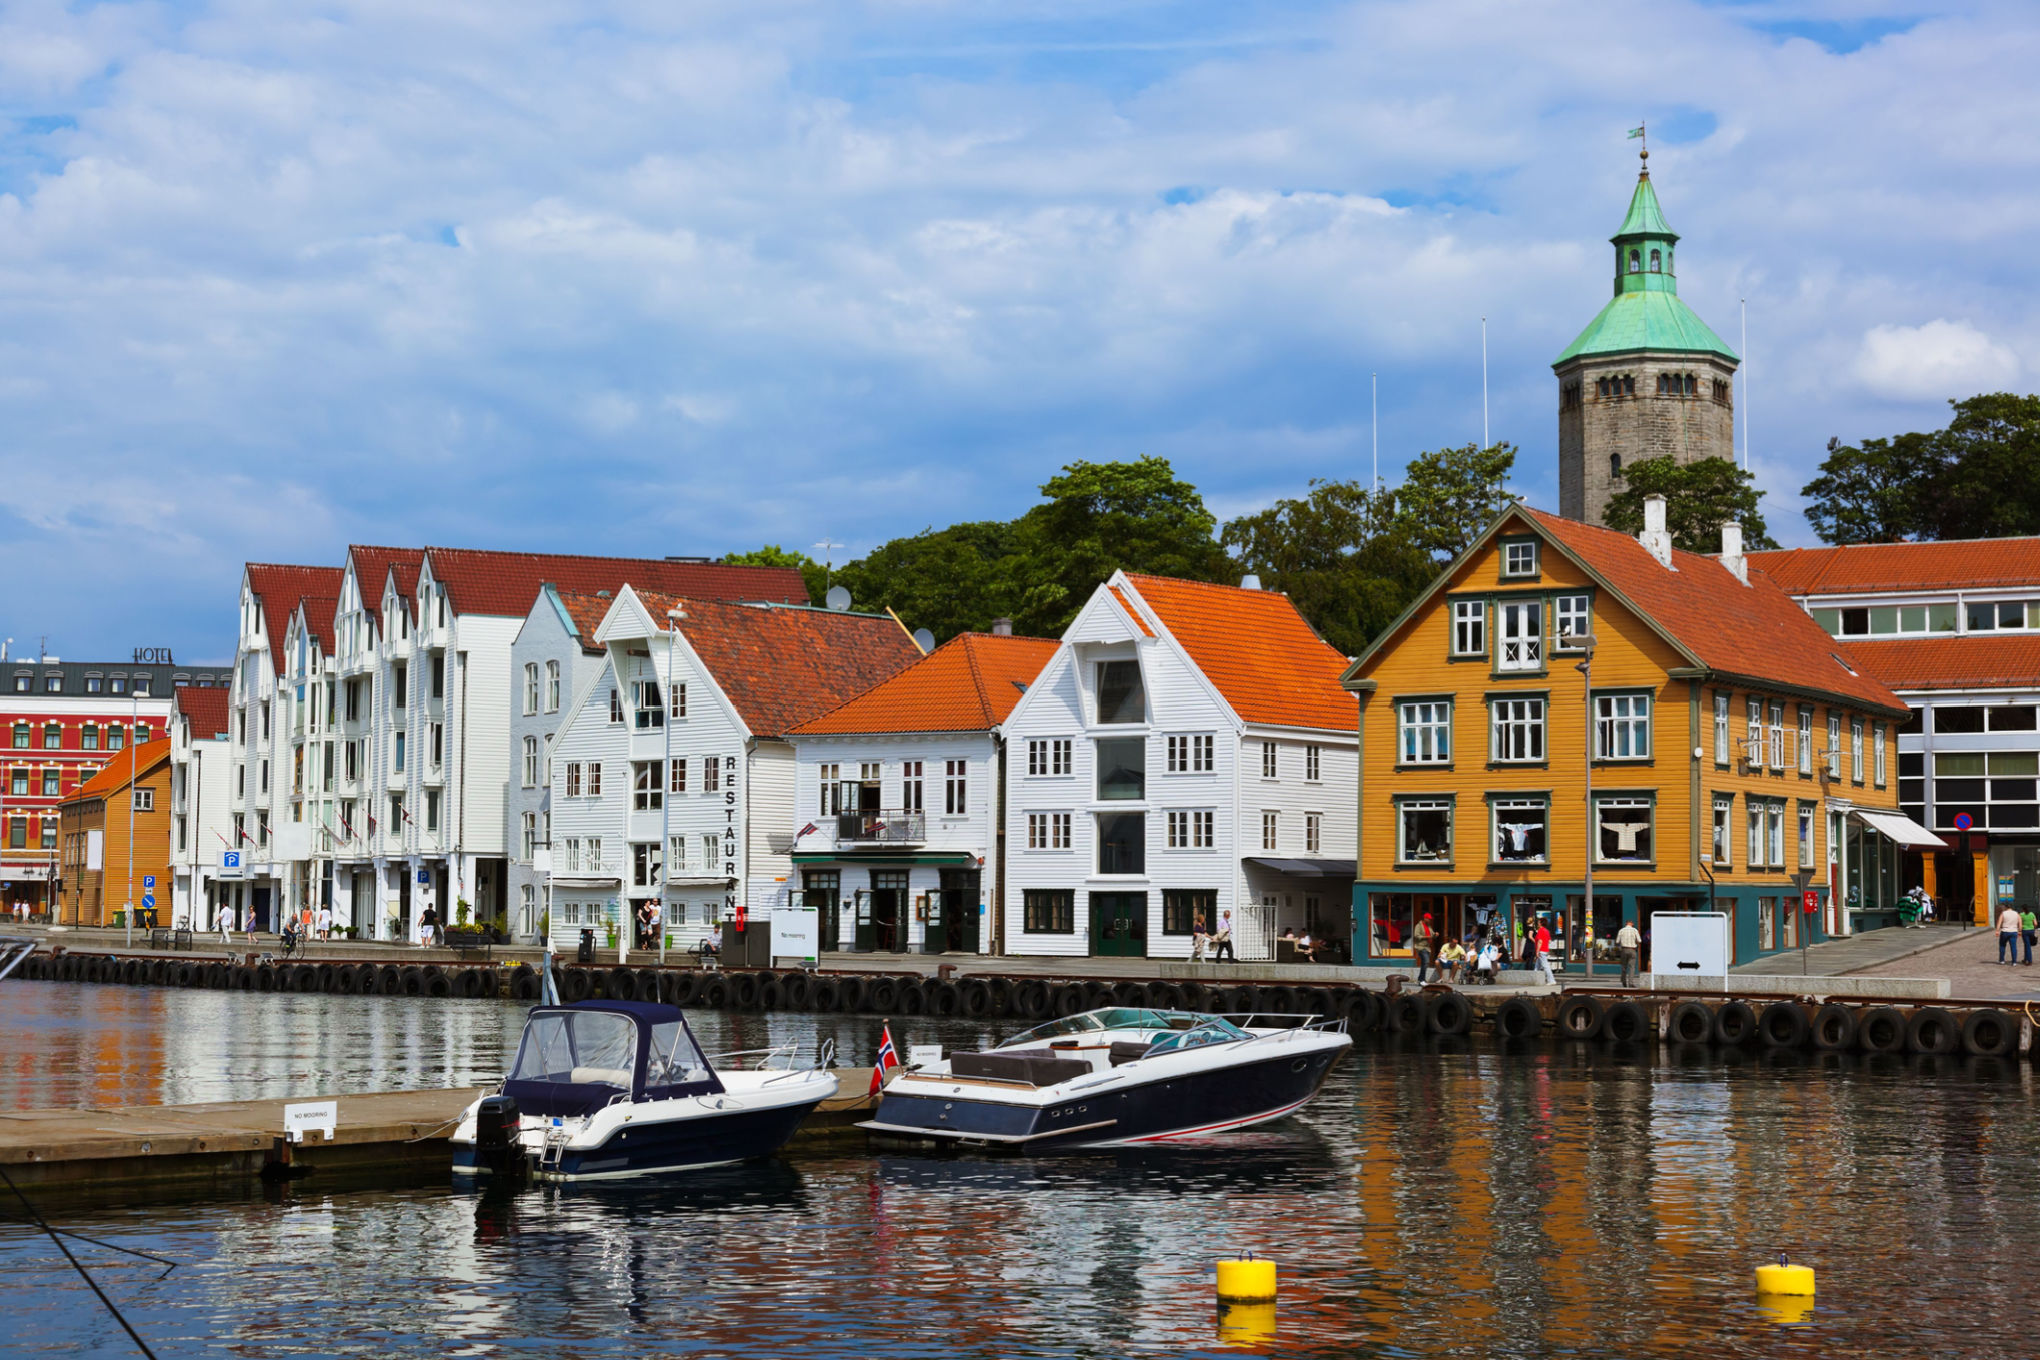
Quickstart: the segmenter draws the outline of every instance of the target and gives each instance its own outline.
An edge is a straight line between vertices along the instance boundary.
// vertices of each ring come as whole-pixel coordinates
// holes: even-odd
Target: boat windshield
[[[1214,1018],[1193,1013],[1130,1007],[1109,1007],[1070,1016],[1043,1024],[1003,1042],[997,1047],[1006,1048],[1036,1045],[1060,1038],[1069,1038],[1111,1030],[1191,1031],[1201,1023],[1214,1022]]]
[[[630,1089],[636,1061],[637,1026],[625,1015],[596,1011],[546,1012],[529,1018],[509,1081],[609,1086]]]
[[[676,1021],[653,1025],[651,1032],[651,1044],[647,1062],[646,1087],[651,1088],[706,1081],[710,1074],[708,1063],[683,1022]]]
[[[1209,1017],[1189,1030],[1162,1035],[1149,1046],[1148,1055],[1246,1039],[1251,1037],[1248,1032],[1219,1017]]]

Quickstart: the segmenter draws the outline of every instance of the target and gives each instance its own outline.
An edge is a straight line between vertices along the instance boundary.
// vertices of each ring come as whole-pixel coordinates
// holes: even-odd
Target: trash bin
[[[115,928],[124,928],[126,920],[126,914],[124,909],[117,909],[113,912],[111,925]]]
[[[579,940],[576,957],[578,963],[593,963],[595,954],[594,933],[593,928],[582,928],[579,933]]]

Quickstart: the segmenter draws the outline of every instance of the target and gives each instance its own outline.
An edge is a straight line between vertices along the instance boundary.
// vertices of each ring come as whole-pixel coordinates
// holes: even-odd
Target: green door
[[[927,935],[926,952],[977,953],[979,946],[979,914],[980,870],[942,870],[940,877],[937,918]]]
[[[823,953],[836,952],[840,947],[840,916],[838,902],[840,891],[840,870],[804,870],[803,905],[816,909],[818,928],[818,950]]]
[[[1093,955],[1101,956],[1144,957],[1147,930],[1147,899],[1144,893],[1111,892],[1103,893],[1093,892],[1089,896]]]

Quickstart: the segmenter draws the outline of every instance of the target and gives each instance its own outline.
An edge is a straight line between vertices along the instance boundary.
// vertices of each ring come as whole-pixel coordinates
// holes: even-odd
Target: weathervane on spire
[[[1630,130],[1628,134],[1628,139],[1641,139],[1644,143],[1639,153],[1642,164],[1641,176],[1648,177],[1648,152],[1646,130],[1645,124],[1640,122],[1638,126]]]

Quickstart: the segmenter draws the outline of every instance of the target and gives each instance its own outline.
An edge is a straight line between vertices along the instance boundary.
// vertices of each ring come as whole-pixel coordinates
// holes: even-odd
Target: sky
[[[0,2],[0,637],[82,661],[165,645],[190,662],[229,657],[243,561],[339,563],[349,541],[641,555],[719,554],[772,542],[843,560],[925,527],[1019,514],[1067,461],[1167,456],[1223,519],[1374,468],[1373,381],[1384,480],[1424,450],[1489,436],[1521,446],[1516,490],[1555,509],[1557,387],[1548,365],[1609,296],[1611,249],[1638,167],[1628,128],[1648,121],[1654,184],[1680,243],[1680,294],[1734,347],[1747,301],[1746,443],[1776,537],[1811,542],[1799,506],[1827,443],[1942,425],[1950,398],[2036,386],[2040,23],[2031,4],[1583,4],[1541,0],[1195,3],[1190,0],[733,0]]]

